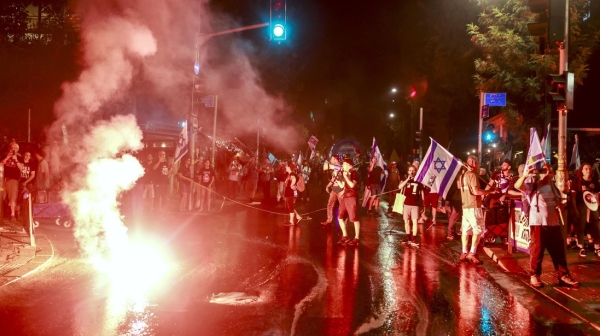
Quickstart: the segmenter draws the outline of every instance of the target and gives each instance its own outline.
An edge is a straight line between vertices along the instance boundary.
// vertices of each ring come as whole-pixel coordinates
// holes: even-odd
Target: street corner
[[[14,237],[6,238],[6,234],[0,234],[0,240],[6,241],[11,239],[13,244],[7,243],[2,245],[2,249],[0,249],[0,256],[2,256],[2,260],[0,263],[0,287],[7,285],[27,276],[39,270],[51,260],[54,256],[54,249],[52,243],[45,235],[41,235],[34,238],[35,245],[30,245],[29,238],[18,241]]]

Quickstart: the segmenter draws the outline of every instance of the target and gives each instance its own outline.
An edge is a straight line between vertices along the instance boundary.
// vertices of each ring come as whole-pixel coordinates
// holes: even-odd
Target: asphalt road
[[[510,275],[500,271],[495,263],[487,261],[481,267],[458,263],[458,241],[446,242],[446,226],[420,227],[423,245],[419,248],[400,245],[404,229],[398,218],[361,216],[361,245],[357,248],[336,246],[341,234],[336,227],[322,228],[318,221],[324,219],[324,211],[313,214],[314,220],[301,222],[297,227],[284,227],[285,217],[236,205],[226,205],[221,212],[201,215],[169,214],[164,217],[152,215],[129,229],[131,239],[158,242],[153,252],[161,251],[170,262],[170,269],[162,278],[152,273],[139,277],[141,271],[123,270],[111,278],[96,270],[80,254],[72,230],[44,224],[36,232],[46,235],[53,243],[56,255],[42,270],[0,289],[0,335],[339,335],[360,334],[383,335],[534,335],[545,334],[572,335],[593,333],[589,326],[565,312]],[[160,259],[153,253],[146,253],[131,265],[132,269],[145,264],[152,271],[160,267]],[[313,204],[300,206],[303,211],[318,209],[326,202],[320,198]],[[144,286],[152,279],[155,287]]]

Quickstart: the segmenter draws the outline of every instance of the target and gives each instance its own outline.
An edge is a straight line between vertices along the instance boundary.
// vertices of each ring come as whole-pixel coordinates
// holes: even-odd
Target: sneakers
[[[579,256],[582,257],[586,257],[587,255],[587,250],[586,252],[585,248],[581,248],[579,252]]]
[[[348,244],[349,241],[350,243],[350,239],[346,236],[344,236],[336,243],[339,245],[344,245]]]
[[[532,275],[530,278],[530,285],[535,288],[542,288],[544,284],[541,281],[539,276],[537,275]]]
[[[412,236],[410,235],[406,235],[404,239],[403,239],[401,243],[404,245],[409,244],[412,239]]]
[[[483,263],[477,256],[475,253],[468,253],[467,257],[466,255],[466,260],[475,265],[478,265]]]
[[[410,245],[414,247],[418,247],[421,245],[417,242],[416,237],[413,237],[409,242]]]
[[[580,283],[574,280],[570,275],[571,274],[566,274],[559,278],[559,285],[566,286],[570,287],[577,288],[580,286]]]
[[[286,222],[285,221],[284,226],[294,226],[295,224],[290,222]]]
[[[462,262],[467,261],[466,257],[467,258],[468,253],[461,253],[460,258],[459,256],[459,261]]]
[[[347,245],[350,246],[358,246],[359,244],[359,239],[355,238],[353,239],[349,241],[348,241]]]

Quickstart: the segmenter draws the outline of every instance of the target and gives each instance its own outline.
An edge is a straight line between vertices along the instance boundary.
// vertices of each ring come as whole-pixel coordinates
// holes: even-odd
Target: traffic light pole
[[[566,199],[567,189],[567,161],[566,154],[567,150],[566,146],[567,114],[568,110],[566,104],[563,106],[557,106],[558,118],[558,168],[556,174],[556,186],[562,193],[563,199]],[[559,73],[561,74],[568,71],[568,63],[569,19],[569,0],[566,0],[565,19],[565,28],[564,26],[565,36],[564,41],[559,50]]]
[[[419,162],[422,163],[423,155],[423,140],[421,137],[419,144]],[[423,109],[421,106],[420,111],[419,131],[421,132],[421,136],[422,136],[423,126]]]
[[[477,148],[479,164],[480,163],[481,165],[482,159],[482,139],[483,133],[482,135],[483,129],[483,114],[484,96],[485,92],[480,92],[479,114],[478,117],[479,122],[478,137],[478,150]]]

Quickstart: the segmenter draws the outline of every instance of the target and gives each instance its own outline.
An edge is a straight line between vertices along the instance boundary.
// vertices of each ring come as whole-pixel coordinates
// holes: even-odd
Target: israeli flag
[[[545,162],[545,156],[536,130],[533,126],[530,130],[530,144],[526,161],[525,163],[524,172],[527,172],[529,167],[535,165],[540,162]]]
[[[176,145],[176,147],[174,157],[174,163],[178,162],[188,151],[188,146],[189,142],[188,137],[187,125],[182,128],[181,134],[180,132]]]
[[[443,147],[436,142],[435,140],[431,139],[431,143],[417,172],[415,180],[429,187],[432,193],[437,193],[444,198],[446,198],[448,192],[457,175],[461,168],[461,165],[455,157]]]
[[[569,168],[573,165],[575,165],[575,169],[578,169],[581,165],[581,161],[578,146],[578,135],[575,135],[575,141],[572,152],[571,159],[569,166]]]
[[[375,165],[381,167],[384,173],[384,175],[381,180],[381,188],[383,191],[386,183],[388,173],[386,164],[384,161],[380,151],[377,143],[375,137],[373,137],[373,142],[372,147],[371,158],[375,157],[376,161]]]

